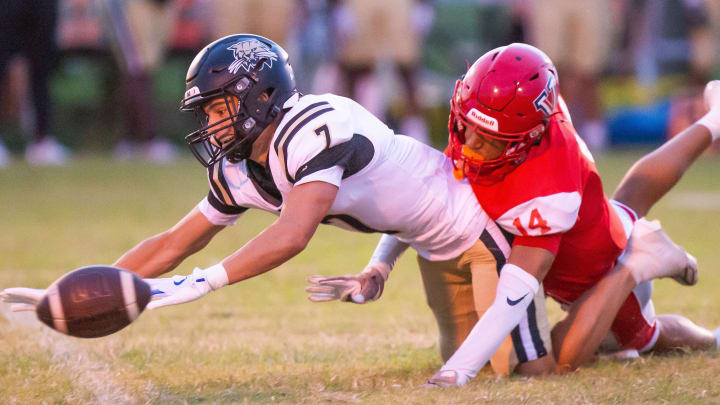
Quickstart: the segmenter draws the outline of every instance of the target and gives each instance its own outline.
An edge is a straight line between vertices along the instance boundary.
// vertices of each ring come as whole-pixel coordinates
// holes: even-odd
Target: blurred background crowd
[[[248,32],[263,35],[282,45],[290,55],[300,90],[305,93],[331,92],[351,96],[399,132],[443,148],[446,141],[449,98],[455,82],[471,63],[486,51],[511,42],[528,42],[547,52],[559,70],[561,92],[569,103],[575,126],[593,151],[630,144],[658,143],[682,129],[704,113],[700,93],[704,83],[720,74],[720,0],[229,0],[1,0],[0,13],[0,168],[22,158],[32,165],[62,165],[80,153],[109,153],[119,160],[139,159],[157,163],[170,163],[184,149],[183,137],[194,127],[193,118],[177,111],[184,89],[184,74],[191,59],[205,44],[226,34]]]

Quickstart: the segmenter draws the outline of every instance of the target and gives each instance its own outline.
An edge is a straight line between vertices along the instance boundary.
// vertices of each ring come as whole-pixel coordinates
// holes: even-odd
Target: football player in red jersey
[[[477,197],[489,216],[514,237],[510,256],[502,271],[494,302],[459,349],[429,382],[441,385],[462,385],[484,365],[496,346],[515,325],[540,283],[544,284],[546,294],[571,308],[570,315],[552,330],[557,372],[575,369],[592,357],[610,329],[621,347],[640,351],[672,349],[681,345],[701,349],[715,347],[718,343],[714,334],[677,315],[654,316],[649,296],[652,288],[647,280],[672,274],[647,274],[643,269],[660,267],[628,262],[635,237],[643,239],[642,249],[652,248],[654,238],[659,243],[665,237],[657,224],[639,220],[679,179],[687,168],[720,134],[720,82],[709,82],[704,97],[711,110],[706,116],[655,151],[638,161],[629,171],[610,201],[605,195],[592,156],[574,129],[564,104],[557,91],[557,73],[550,59],[540,50],[526,44],[511,44],[491,51],[479,58],[457,84],[451,102],[448,155],[453,160],[456,178],[469,180]],[[660,249],[655,255],[669,269],[678,267],[696,271],[694,259],[688,255],[667,254]]]

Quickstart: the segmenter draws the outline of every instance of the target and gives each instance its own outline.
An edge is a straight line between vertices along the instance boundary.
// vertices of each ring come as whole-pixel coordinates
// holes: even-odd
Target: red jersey
[[[572,302],[600,280],[613,266],[617,258],[625,247],[627,239],[621,222],[605,195],[592,156],[570,122],[560,112],[551,116],[548,126],[540,144],[530,149],[527,159],[501,181],[490,185],[471,185],[485,212],[505,230],[516,235],[512,244],[543,248],[555,254],[555,259],[544,281],[545,292],[563,302]]]

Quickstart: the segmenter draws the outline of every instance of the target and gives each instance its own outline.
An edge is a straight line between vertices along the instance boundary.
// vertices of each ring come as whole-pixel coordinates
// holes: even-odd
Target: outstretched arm
[[[174,226],[166,231],[146,239],[121,256],[114,264],[114,266],[130,270],[145,278],[156,277],[172,270],[180,264],[184,259],[205,247],[215,235],[226,227],[212,224],[196,207]]]
[[[196,269],[181,289],[164,298],[151,302],[147,308],[156,308],[161,306],[178,304],[193,301],[218,288],[259,275],[276,267],[298,254],[304,249],[333,203],[337,194],[338,187],[329,183],[315,181],[302,184],[293,188],[286,198],[280,217],[269,227],[247,243],[240,249],[219,263],[206,269]]]
[[[124,254],[115,262],[114,266],[133,271],[146,279],[153,289],[153,299],[161,298],[173,290],[177,290],[186,277],[179,276],[158,279],[152,278],[172,270],[187,257],[205,247],[209,242],[225,226],[213,225],[196,207],[174,226],[168,230],[144,240]],[[6,289],[0,292],[0,300],[11,303],[13,311],[33,310],[45,294],[45,290],[18,287]]]

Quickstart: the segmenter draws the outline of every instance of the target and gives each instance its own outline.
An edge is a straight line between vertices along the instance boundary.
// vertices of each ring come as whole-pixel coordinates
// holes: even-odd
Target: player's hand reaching
[[[21,287],[6,288],[0,292],[0,301],[11,304],[11,309],[14,312],[29,311],[34,311],[37,305],[42,299],[46,292],[46,289],[37,289]],[[176,293],[183,287],[185,283],[192,276],[186,276],[174,275],[176,276],[165,278],[142,279],[150,285],[152,293],[151,298],[153,301],[162,299],[170,296]]]
[[[168,297],[174,294],[179,290],[184,287],[186,282],[187,282],[192,278],[190,276],[176,275],[170,277],[142,279],[151,286],[151,300],[153,301]]]
[[[313,276],[307,279],[311,285],[306,287],[305,291],[309,293],[309,299],[314,302],[324,302],[337,300],[361,304],[376,300],[381,296],[384,288],[384,284],[387,279],[390,269],[388,265],[384,263],[369,264],[359,275],[351,275],[331,277],[319,276]]]
[[[168,305],[174,305],[194,301],[211,292],[228,284],[227,272],[221,263],[206,269],[195,268],[192,274],[187,276],[176,276],[165,278],[143,279],[151,288],[151,301],[147,306],[148,310]],[[16,312],[21,311],[33,311],[46,294],[46,290],[20,287],[14,287],[0,291],[0,300],[11,304],[11,310]]]
[[[153,309],[164,306],[181,304],[199,299],[213,290],[209,283],[204,269],[195,268],[192,274],[187,276],[182,276],[178,275],[168,278],[147,279],[143,280],[150,284],[152,291],[152,300],[147,306],[148,309]]]
[[[146,308],[151,309],[169,305],[174,305],[194,301],[211,292],[228,284],[227,272],[221,263],[206,269],[195,268],[192,274],[187,276],[175,276],[167,278],[143,279],[151,288],[151,301]],[[22,311],[34,311],[45,295],[47,290],[19,287],[0,290],[0,300],[11,304],[11,310],[15,312]]]

